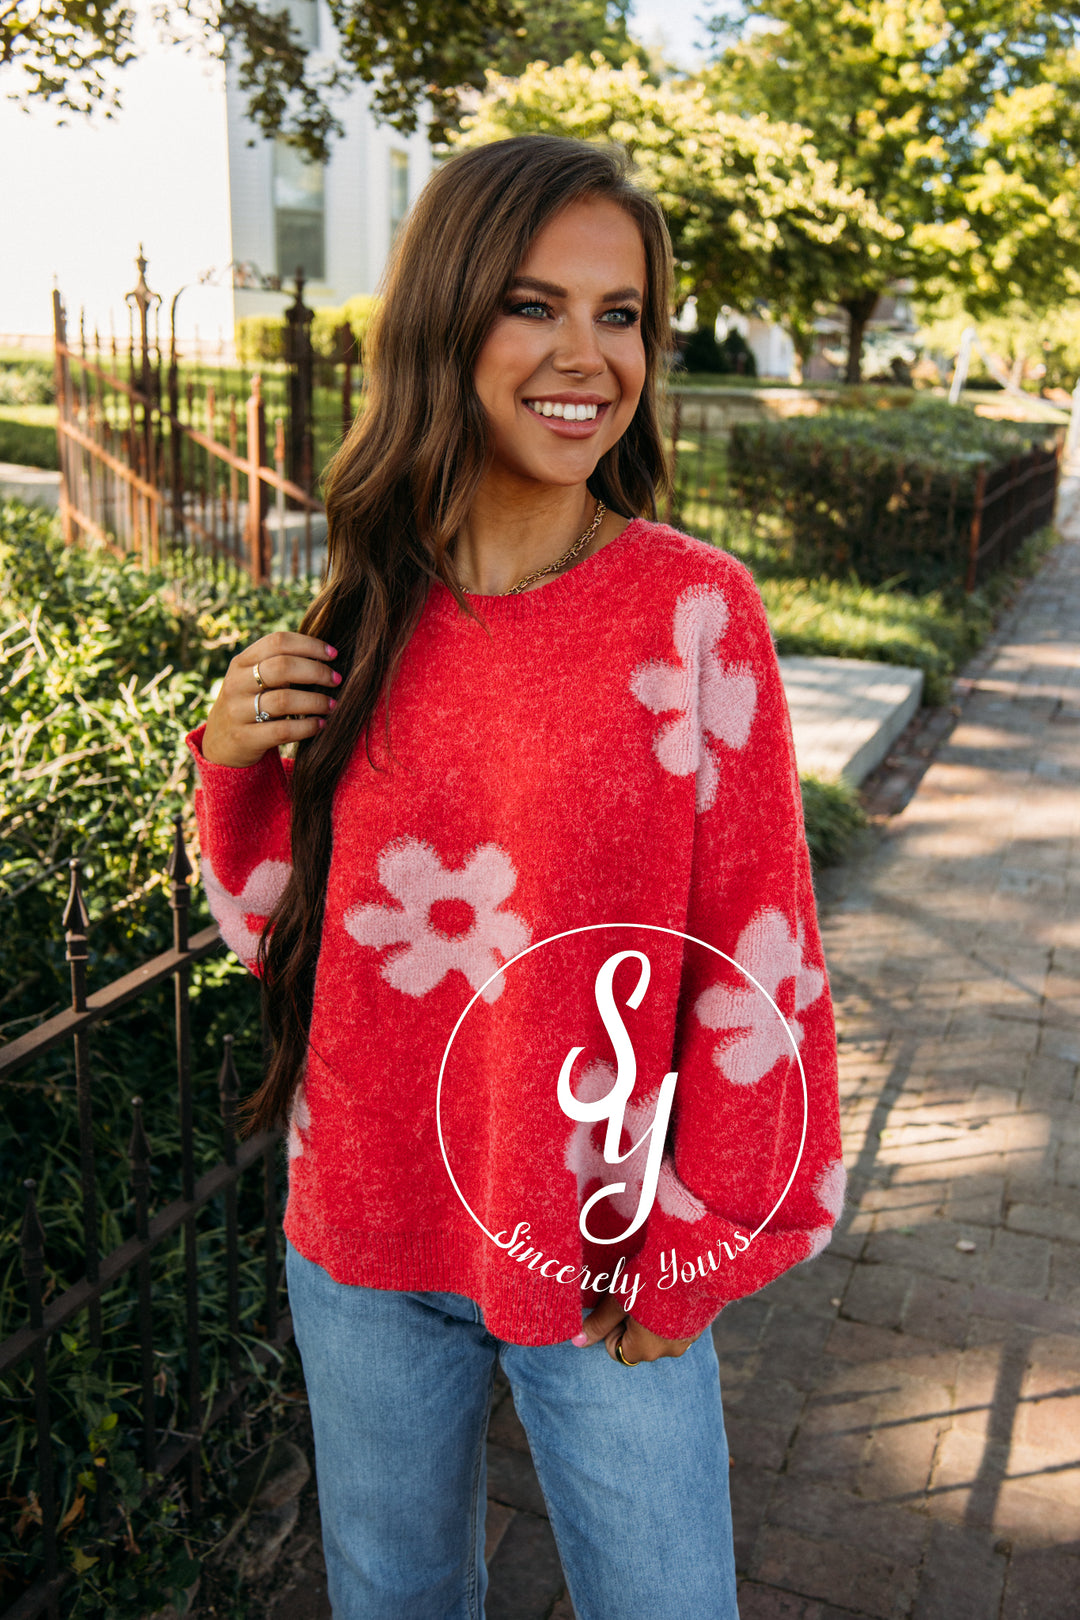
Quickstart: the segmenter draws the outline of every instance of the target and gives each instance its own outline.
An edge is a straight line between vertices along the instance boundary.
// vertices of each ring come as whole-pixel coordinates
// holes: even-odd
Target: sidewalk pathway
[[[1080,1615],[1080,707],[1080,500],[1067,523],[1072,538],[1054,553],[957,692],[967,694],[961,716],[908,802],[860,857],[820,881],[822,921],[838,1018],[849,1201],[833,1244],[819,1259],[727,1309],[715,1325],[732,1455],[741,1620],[1072,1620]],[[573,1620],[544,1506],[507,1389],[500,1384],[489,1433],[489,1620]],[[296,1587],[270,1610],[274,1620],[322,1620],[317,1538]]]
[[[1080,1110],[1076,1105],[1080,1035],[1080,530],[1074,518],[1068,540],[1024,592],[971,690],[960,720],[907,805],[867,853],[821,883],[824,935],[838,1017],[849,1202],[837,1237],[821,1259],[724,1312],[716,1327],[733,1455],[743,1620],[1065,1620],[1080,1615]]]

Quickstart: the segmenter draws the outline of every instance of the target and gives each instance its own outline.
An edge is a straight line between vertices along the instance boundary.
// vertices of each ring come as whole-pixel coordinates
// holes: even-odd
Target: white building
[[[359,84],[335,110],[346,132],[332,143],[327,165],[310,164],[294,146],[258,137],[244,115],[244,96],[230,73],[226,87],[231,249],[238,282],[276,275],[290,286],[298,266],[306,277],[305,301],[310,307],[339,305],[352,295],[375,292],[396,229],[434,166],[429,142],[422,126],[411,137],[375,122],[366,85]],[[314,55],[333,55],[335,38],[325,0],[288,0],[293,25]],[[236,285],[233,299],[235,317],[281,311],[292,295],[267,293],[254,286]]]
[[[290,300],[270,293],[233,288],[230,264],[253,264],[262,275],[293,276],[299,259],[306,265],[308,305],[333,305],[376,288],[394,229],[432,168],[426,133],[406,137],[373,121],[367,88],[360,83],[336,108],[347,133],[332,144],[326,167],[304,165],[294,150],[267,140],[242,117],[245,97],[217,63],[162,41],[151,17],[151,0],[135,0],[138,57],[112,77],[122,100],[116,117],[61,118],[56,108],[39,102],[24,110],[0,95],[0,221],[13,226],[0,254],[0,334],[7,343],[29,337],[41,349],[50,344],[53,281],[65,297],[73,331],[84,308],[88,330],[126,340],[129,314],[124,295],[136,284],[135,260],[141,242],[149,262],[148,283],[163,296],[162,333],[176,293],[178,333],[189,345],[197,333],[203,349],[230,342],[235,314],[277,312]],[[334,48],[328,13],[321,0],[292,0],[293,15],[302,35],[329,53]]]

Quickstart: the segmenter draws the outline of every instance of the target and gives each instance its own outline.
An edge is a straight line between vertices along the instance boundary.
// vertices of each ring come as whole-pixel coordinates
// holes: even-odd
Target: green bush
[[[69,1001],[61,918],[68,886],[67,859],[80,855],[90,924],[89,988],[101,985],[171,942],[171,914],[163,888],[175,810],[182,812],[194,858],[190,771],[182,736],[198,721],[233,651],[270,628],[295,626],[308,600],[307,590],[265,591],[207,580],[184,584],[101,551],[64,547],[53,518],[11,502],[0,508],[0,1001],[0,1039],[13,1037]],[[95,1363],[81,1316],[48,1347],[64,1566],[78,1577],[64,1596],[64,1614],[118,1620],[158,1607],[192,1579],[191,1530],[180,1512],[179,1480],[157,1500],[139,1501],[144,1479],[135,1450],[139,1355],[136,1297],[130,1277],[104,1297],[105,1351]],[[71,1050],[64,1044],[4,1082],[0,1125],[1,1338],[25,1319],[18,1239],[22,1216],[22,1176],[33,1175],[45,1238],[47,1294],[71,1285],[81,1272],[78,1111]],[[100,1245],[104,1252],[132,1235],[134,1219],[128,1160],[132,1095],[141,1094],[150,1145],[153,1207],[179,1195],[181,1167],[170,985],[149,992],[90,1032]],[[242,1092],[256,1084],[262,1066],[257,985],[232,957],[211,956],[191,969],[191,1043],[197,1176],[219,1161],[223,1147],[216,1078],[226,1033],[233,1035]],[[31,1368],[23,1363],[0,1384],[0,1468],[6,1487],[0,1538],[0,1608],[40,1573],[42,1555]],[[181,1244],[171,1240],[155,1251],[152,1263],[158,1425],[182,1427],[186,1368]],[[226,1378],[229,1347],[220,1208],[210,1207],[197,1219],[203,1402],[208,1405]],[[262,1187],[257,1173],[240,1183],[242,1353],[261,1391],[272,1387],[278,1370],[251,1359],[263,1302]],[[124,1509],[119,1536],[104,1536],[93,1509],[99,1485]],[[209,920],[194,883],[192,929]]]
[[[689,373],[710,373],[726,371],[720,347],[712,330],[708,328],[698,328],[689,334],[681,350],[682,367]]]
[[[855,788],[845,780],[831,781],[809,775],[800,777],[801,793],[807,840],[813,866],[818,869],[837,864],[848,855],[857,835],[868,823]]]
[[[335,307],[323,307],[315,309],[311,326],[312,348],[316,358],[329,361],[338,357],[338,330],[348,325],[361,354],[368,328],[378,304],[378,298],[368,295],[358,295]],[[238,358],[248,364],[282,361],[286,355],[286,321],[284,315],[243,316],[237,321],[235,339]]]
[[[728,374],[753,378],[757,376],[757,366],[755,357],[744,337],[737,328],[731,327],[719,347],[721,365],[720,369]]]
[[[271,315],[252,315],[238,318],[235,324],[235,346],[238,359],[247,364],[280,361],[284,359],[285,323],[283,316]]]
[[[976,469],[1001,465],[1048,438],[1045,426],[988,420],[937,400],[898,410],[849,411],[782,422],[738,424],[732,428],[729,452],[730,493],[735,502],[753,511],[759,527],[783,547],[794,572],[843,578],[852,573],[865,584],[879,585],[888,580],[917,592],[962,583],[974,505]]]
[[[193,834],[189,762],[183,736],[205,713],[213,681],[224,672],[233,650],[273,628],[296,626],[311,595],[305,586],[263,592],[248,584],[199,580],[181,584],[159,569],[150,573],[103,550],[64,546],[55,519],[37,510],[10,503],[0,507],[0,943],[0,1038],[11,1021],[55,1004],[68,979],[55,929],[66,895],[65,863],[73,854],[86,859],[86,877],[98,914],[91,964],[112,974],[165,939],[159,901],[175,811],[182,811]]]
[[[0,405],[11,405],[18,406],[51,404],[55,402],[55,389],[53,369],[49,363],[36,359],[27,359],[22,361],[0,360]]]

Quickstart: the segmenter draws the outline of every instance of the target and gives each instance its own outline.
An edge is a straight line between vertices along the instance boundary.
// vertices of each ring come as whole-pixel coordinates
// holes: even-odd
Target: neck
[[[464,589],[476,594],[505,594],[523,577],[557,560],[589,525],[595,513],[596,501],[584,484],[575,486],[509,485],[489,478],[483,482],[453,547],[453,560]],[[575,564],[595,549],[599,534],[574,559]]]

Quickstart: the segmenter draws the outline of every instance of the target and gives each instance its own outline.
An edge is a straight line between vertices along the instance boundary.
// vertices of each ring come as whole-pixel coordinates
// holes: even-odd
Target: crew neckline
[[[651,525],[646,518],[631,518],[622,531],[598,550],[566,572],[531,590],[515,594],[492,594],[465,592],[466,599],[487,619],[500,619],[530,616],[541,610],[541,605],[556,606],[576,598],[599,582],[603,575]],[[449,587],[441,580],[433,580],[429,592],[429,605],[434,612],[464,617]]]

